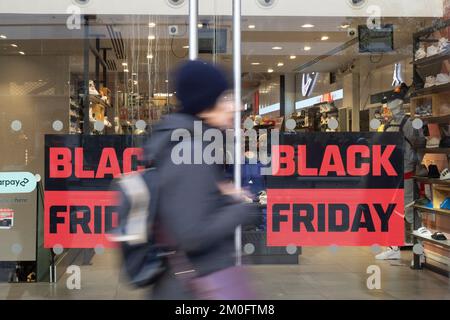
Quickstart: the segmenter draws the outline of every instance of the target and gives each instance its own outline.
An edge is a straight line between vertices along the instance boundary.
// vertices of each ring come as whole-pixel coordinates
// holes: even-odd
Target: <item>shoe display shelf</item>
[[[417,176],[413,178],[417,181],[430,185],[431,189],[432,208],[417,204],[413,206],[415,211],[414,218],[414,223],[415,229],[412,233],[414,240],[414,244],[421,242],[426,250],[439,257],[443,257],[445,261],[449,260],[450,254],[450,210],[440,208],[442,202],[450,196],[450,180],[433,179],[426,177],[421,177]],[[420,259],[420,255],[414,254],[413,269],[420,269],[423,267],[444,275],[449,276],[450,265],[435,261],[428,255],[425,263],[421,263]],[[437,231],[443,232],[447,236],[447,240],[437,240],[428,235],[420,234],[417,230],[420,226],[424,226],[433,233]]]
[[[450,123],[450,114],[444,114],[446,115],[428,116],[421,116],[415,115],[414,118],[418,118],[422,120],[425,124],[432,123],[442,124],[446,124]]]

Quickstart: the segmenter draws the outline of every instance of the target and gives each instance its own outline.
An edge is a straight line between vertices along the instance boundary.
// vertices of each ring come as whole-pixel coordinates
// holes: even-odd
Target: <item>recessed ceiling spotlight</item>
[[[203,28],[203,24],[202,23],[198,23],[197,27],[198,25],[198,28]]]
[[[134,73],[133,71],[132,76],[137,76],[137,73]]]
[[[18,46],[19,45],[13,44],[11,44],[11,47],[17,48]]]
[[[170,81],[166,79],[165,82],[166,83],[168,83]]]
[[[156,23],[152,22],[150,22],[148,26],[150,27],[148,28],[154,28],[156,25]]]
[[[0,37],[2,39],[7,39],[7,36],[3,34],[1,34]]]
[[[154,40],[156,38],[155,35],[149,35],[148,38],[150,40]]]
[[[312,28],[316,27],[312,24],[306,24],[302,25],[302,28]]]
[[[329,40],[329,36],[322,36],[321,39],[323,41]]]
[[[311,49],[311,47],[309,46],[305,46],[304,49],[306,51],[310,51]]]
[[[280,67],[284,66],[284,63],[282,62],[278,62],[277,66]]]
[[[151,54],[147,54],[146,58],[147,56],[147,59],[153,59],[153,55]]]
[[[251,29],[255,29],[256,27],[256,26],[252,24],[247,26],[249,27],[247,28]]]
[[[269,73],[272,73],[274,70],[270,68],[266,71]]]
[[[183,46],[184,49],[188,49],[189,47],[189,45],[187,45]]]
[[[282,50],[283,48],[279,46],[275,46],[271,48],[274,50]]]
[[[18,54],[25,55],[25,52],[21,51],[18,52],[20,53]]]
[[[251,65],[259,65],[262,63],[258,62],[252,62]]]
[[[291,55],[290,58],[291,60],[296,59],[296,56],[295,55]]]
[[[127,66],[127,62],[123,62],[122,65],[123,66]]]
[[[127,73],[130,71],[128,69],[124,69],[124,72]]]
[[[346,29],[350,27],[350,24],[348,23],[345,23],[341,24],[340,28],[345,29]]]

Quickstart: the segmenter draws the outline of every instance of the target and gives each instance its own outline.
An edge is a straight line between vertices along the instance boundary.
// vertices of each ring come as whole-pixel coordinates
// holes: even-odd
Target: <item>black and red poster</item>
[[[404,244],[403,137],[397,133],[303,133],[301,134],[285,134],[281,136],[279,145],[272,146],[272,176],[268,177],[267,240],[268,246],[284,246],[288,245],[307,246],[317,246],[338,245],[347,246],[400,245]]]
[[[142,146],[144,142],[142,137],[124,136],[104,136],[46,135],[45,140],[45,205],[44,226],[45,230],[44,245],[47,249],[57,245],[67,248],[94,248],[98,246],[110,247],[111,243],[107,239],[107,234],[118,224],[117,213],[118,198],[116,192],[110,190],[110,185],[113,179],[119,177],[124,173],[141,169],[143,151]]]

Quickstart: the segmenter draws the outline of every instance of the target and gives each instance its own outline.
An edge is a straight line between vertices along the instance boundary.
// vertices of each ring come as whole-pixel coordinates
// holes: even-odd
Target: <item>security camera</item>
[[[265,8],[269,8],[273,6],[276,2],[276,0],[256,0],[257,4],[262,7]]]
[[[358,8],[363,6],[365,5],[367,1],[365,0],[348,0],[349,5],[352,7],[358,7]]]
[[[358,33],[356,28],[349,28],[347,31],[347,35],[352,38],[356,37]]]
[[[169,35],[171,36],[175,36],[179,34],[178,26],[176,25],[172,25],[168,27]]]
[[[183,5],[185,1],[186,0],[167,0],[169,5],[173,7],[179,7]]]

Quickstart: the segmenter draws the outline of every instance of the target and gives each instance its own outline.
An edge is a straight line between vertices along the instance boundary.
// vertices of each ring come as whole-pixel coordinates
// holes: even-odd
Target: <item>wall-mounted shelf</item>
[[[418,205],[414,205],[414,209],[415,208],[420,211],[430,213],[437,214],[441,215],[448,216],[450,217],[450,210],[434,208],[429,208],[422,206]]]
[[[432,238],[429,236],[420,234],[416,231],[413,231],[412,236],[419,239],[426,241],[442,246],[446,248],[450,248],[450,240],[436,240]]]
[[[449,186],[450,188],[450,180],[443,180],[432,178],[418,176],[414,176],[414,178],[415,180],[420,182],[432,184],[438,185]]]

